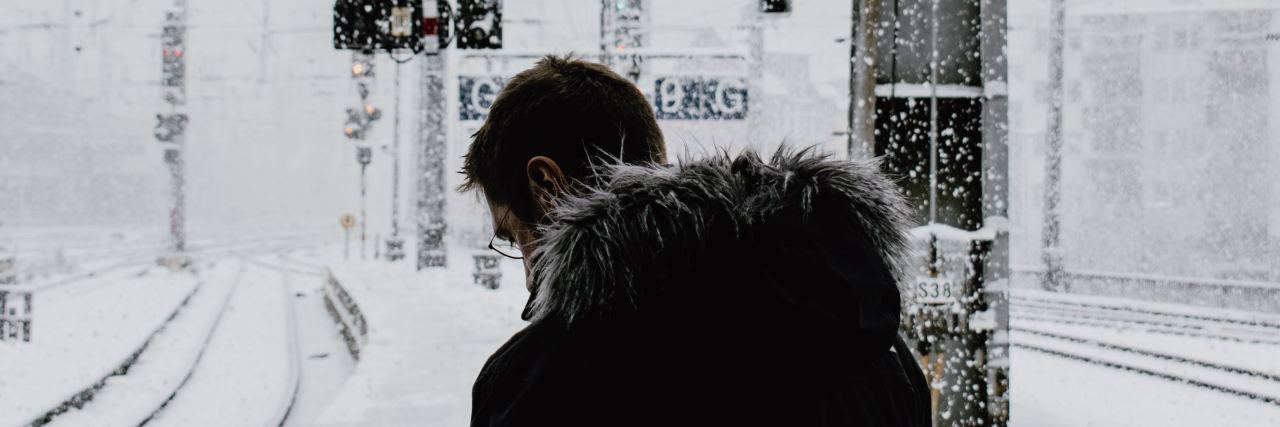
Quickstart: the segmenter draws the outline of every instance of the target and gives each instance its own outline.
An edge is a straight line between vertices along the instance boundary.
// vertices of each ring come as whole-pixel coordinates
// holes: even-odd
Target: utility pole
[[[876,83],[875,62],[878,41],[876,27],[880,17],[880,1],[872,0],[854,0],[852,10],[853,22],[851,26],[850,47],[850,71],[848,117],[847,154],[849,159],[873,157],[875,150],[875,125],[876,103],[875,87]]]
[[[392,172],[391,225],[391,235],[386,241],[386,252],[388,261],[398,261],[404,257],[403,248],[403,240],[399,238],[400,180],[400,118],[401,65],[401,61],[395,61],[395,72],[393,117]]]
[[[357,146],[357,159],[360,166],[360,230],[361,252],[361,259],[367,259],[367,168],[371,160],[371,147]]]
[[[748,143],[762,143],[767,128],[764,122],[766,118],[766,111],[764,76],[764,25],[765,13],[759,5],[748,5],[745,10],[747,16],[748,30],[748,92],[751,102],[748,120],[751,137],[755,140]]]
[[[939,81],[938,77],[939,65],[938,32],[939,23],[938,16],[939,0],[932,0],[930,7],[930,22],[929,26],[931,31],[930,41],[929,80],[930,95],[929,120],[929,186],[928,190],[929,202],[929,212],[928,223],[932,225],[937,222],[937,213],[938,161],[937,157],[938,145],[938,102],[937,89]]]
[[[416,150],[416,168],[417,190],[415,222],[417,245],[416,269],[420,270],[432,267],[445,267],[447,262],[444,241],[446,226],[444,218],[445,190],[444,160],[447,144],[445,76],[446,71],[448,32],[452,18],[452,8],[447,0],[440,0],[432,7],[429,3],[424,6],[422,26],[423,50],[420,65],[418,127]]]
[[[179,254],[185,251],[185,160],[183,155],[185,143],[185,129],[188,119],[185,109],[186,102],[185,79],[185,38],[187,7],[187,0],[174,0],[174,8],[166,12],[161,38],[162,50],[162,75],[161,80],[162,98],[169,106],[167,114],[157,114],[158,122],[154,130],[154,135],[164,148],[164,159],[170,171],[173,206],[170,211],[171,256],[161,259],[161,263],[173,266],[181,266],[185,263]]]
[[[373,122],[381,118],[381,111],[368,101],[368,97],[371,91],[371,85],[374,74],[372,53],[353,50],[352,55],[351,72],[352,78],[360,98],[361,108],[347,108],[348,117],[344,130],[344,134],[355,143],[357,160],[360,165],[360,234],[361,256],[363,260],[367,258],[367,167],[371,163],[372,153],[372,148],[366,139]]]
[[[1060,239],[1061,229],[1061,176],[1063,149],[1063,121],[1062,117],[1063,105],[1065,30],[1065,0],[1051,0],[1051,32],[1049,52],[1049,108],[1048,127],[1046,131],[1046,144],[1044,210],[1042,233],[1042,260],[1045,268],[1044,289],[1052,291],[1065,291],[1063,257]]]
[[[417,215],[416,220],[418,244],[417,269],[432,267],[445,267],[446,255],[443,238],[446,227],[444,219],[445,197],[444,157],[446,152],[447,132],[445,120],[446,101],[444,84],[445,76],[446,50],[442,49],[436,54],[427,54],[422,61],[422,77],[420,87],[420,97],[418,167],[418,187],[420,192],[417,202]]]
[[[1009,389],[1010,362],[1009,355],[1009,285],[1010,279],[1009,256],[1009,233],[1006,227],[1000,227],[989,220],[1008,217],[1009,176],[1008,137],[1007,7],[1006,0],[980,0],[980,52],[984,92],[982,131],[983,139],[982,198],[984,225],[996,229],[996,234],[982,265],[984,285],[978,305],[985,301],[989,318],[993,320],[994,330],[988,331],[985,354],[987,410],[991,415],[991,426],[1004,426],[1008,424],[1010,412]]]
[[[607,66],[637,83],[643,72],[643,58],[639,55],[627,51],[645,46],[647,39],[646,32],[648,21],[643,0],[602,0],[601,19],[601,42],[602,59]]]

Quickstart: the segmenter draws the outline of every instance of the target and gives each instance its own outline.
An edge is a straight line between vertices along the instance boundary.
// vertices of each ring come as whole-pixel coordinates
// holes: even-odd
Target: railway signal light
[[[391,8],[391,13],[389,22],[390,26],[390,36],[399,38],[404,37],[409,37],[414,34],[412,30],[413,24],[411,20],[411,12],[413,8],[401,5],[397,6]]]
[[[786,13],[791,11],[789,0],[760,0],[760,11],[764,13]]]
[[[457,39],[459,49],[502,49],[502,29],[501,0],[459,0],[459,28]]]
[[[179,87],[184,85],[185,69],[184,56],[185,46],[184,41],[185,27],[181,25],[181,16],[176,12],[168,12],[166,16],[166,23],[163,27],[161,36],[162,58],[162,72],[161,85],[168,87]]]
[[[422,23],[423,9],[421,0],[338,0],[334,3],[333,16],[334,48],[344,50],[408,50],[419,52],[423,50]]]
[[[355,77],[360,77],[373,76],[373,67],[371,62],[365,61],[354,61],[351,68],[352,76]]]
[[[370,128],[373,122],[380,119],[382,113],[380,109],[371,104],[365,104],[362,108],[358,109],[354,108],[348,108],[346,112],[348,116],[345,124],[343,130],[344,135],[351,139],[362,140]]]

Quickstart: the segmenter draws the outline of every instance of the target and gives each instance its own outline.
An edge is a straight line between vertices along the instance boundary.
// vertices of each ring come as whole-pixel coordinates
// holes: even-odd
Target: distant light
[[[622,11],[626,10],[628,8],[627,1],[625,0],[621,0],[617,1],[616,6],[617,10]]]
[[[352,65],[352,76],[360,76],[364,75],[367,71],[367,66],[361,62],[357,62]]]
[[[377,110],[372,104],[367,104],[364,109],[366,114],[370,115],[374,114]]]
[[[344,129],[344,133],[347,137],[351,137],[355,134],[355,129],[351,126],[346,126]]]

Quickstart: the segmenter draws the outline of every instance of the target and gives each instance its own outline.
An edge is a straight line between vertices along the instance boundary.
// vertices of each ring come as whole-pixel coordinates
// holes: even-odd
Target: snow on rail
[[[201,286],[191,275],[150,268],[135,274],[117,273],[85,280],[96,286],[51,289],[37,295],[42,316],[30,343],[0,343],[4,348],[0,352],[0,425],[36,423],[84,404],[106,384],[129,370],[143,350],[153,347],[158,334],[195,299]]]
[[[1280,406],[1280,397],[1203,380],[1185,377],[1181,375],[1159,370],[1143,367],[1137,364],[1114,361],[1092,355],[1060,350],[1044,346],[1015,341],[1010,346],[1034,351],[1072,360],[1136,373],[1227,394],[1274,405]]]

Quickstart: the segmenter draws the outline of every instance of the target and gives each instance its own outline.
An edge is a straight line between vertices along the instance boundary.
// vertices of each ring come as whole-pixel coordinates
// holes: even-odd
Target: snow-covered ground
[[[332,264],[334,273],[359,304],[369,325],[369,336],[354,373],[345,387],[316,421],[317,425],[423,425],[460,426],[469,424],[471,386],[488,356],[525,324],[519,317],[528,296],[520,263],[504,259],[502,283],[497,290],[489,290],[474,284],[471,277],[473,250],[453,249],[447,270],[415,272],[409,262],[394,264],[375,261]]]
[[[1260,427],[1275,426],[1280,420],[1280,407],[1255,402],[1157,378],[1074,361],[1015,348],[1011,352],[1011,425],[1034,427],[1141,426],[1241,426]]]
[[[137,425],[144,422],[161,425],[247,425],[267,420],[312,419],[338,391],[353,366],[318,295],[324,273],[292,258],[291,252],[261,239],[252,239],[193,254],[195,261],[187,271],[175,272],[154,265],[154,258],[144,262],[116,259],[113,268],[59,275],[23,287],[34,289],[32,342],[0,341],[0,425],[22,425],[45,417],[55,425]]]
[[[467,425],[472,383],[485,359],[525,323],[518,316],[527,298],[520,263],[504,260],[502,286],[494,291],[472,284],[472,248],[451,247],[449,269],[416,272],[410,262],[344,259],[339,245],[324,245],[283,250],[242,251],[201,258],[188,273],[140,264],[66,282],[40,292],[33,342],[0,341],[0,425],[24,425],[106,377],[91,401],[51,418],[54,425],[135,425],[144,420],[153,425],[242,425],[286,421],[291,425]],[[1280,421],[1280,406],[1257,398],[1280,397],[1280,364],[1273,356],[1280,346],[1279,318],[1275,315],[1094,297],[1066,296],[1019,289],[1013,297],[1012,422],[1015,426],[1194,425],[1268,426]],[[323,287],[331,271],[362,311],[369,329],[357,362],[352,359],[323,303]],[[123,375],[108,376],[145,342],[149,343]],[[1253,399],[1224,390],[1250,393]],[[1151,372],[1183,379],[1160,378]]]
[[[31,421],[118,369],[139,348],[146,344],[185,298],[197,288],[197,277],[186,273],[173,273],[160,268],[134,267],[64,285],[36,294],[33,303],[32,342],[0,341],[0,425],[14,425]]]

